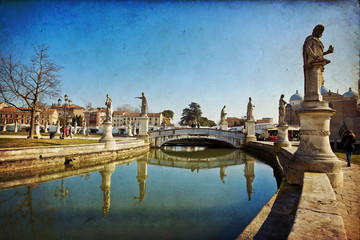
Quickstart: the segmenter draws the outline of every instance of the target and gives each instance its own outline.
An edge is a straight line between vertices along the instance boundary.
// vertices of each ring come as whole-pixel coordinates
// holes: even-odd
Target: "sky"
[[[357,81],[359,77],[360,8],[356,0],[340,1],[162,1],[69,1],[0,1],[0,50],[6,53],[12,49],[22,63],[29,63],[33,51],[32,47],[43,43],[49,46],[49,54],[55,63],[64,67],[61,73],[62,90],[61,95],[67,94],[73,103],[84,107],[90,102],[93,107],[105,107],[106,96],[108,92],[113,101],[114,108],[126,104],[136,107],[141,106],[141,100],[135,98],[144,92],[149,104],[149,112],[159,112],[169,109],[175,112],[173,123],[179,123],[183,109],[193,102],[199,103],[204,116],[216,122],[220,120],[221,108],[226,104],[227,117],[244,117],[248,100],[252,96],[255,120],[271,116],[277,123],[278,113],[278,102],[281,94],[285,94],[286,102],[297,90],[303,95],[304,90],[302,48],[305,38],[311,34],[314,27],[318,24],[325,25],[325,30],[321,39],[326,51],[330,44],[334,47],[334,53],[326,56],[332,62],[325,67],[324,78],[326,87],[334,92],[345,93],[350,87],[357,92]],[[56,103],[58,98],[47,101],[49,103]]]

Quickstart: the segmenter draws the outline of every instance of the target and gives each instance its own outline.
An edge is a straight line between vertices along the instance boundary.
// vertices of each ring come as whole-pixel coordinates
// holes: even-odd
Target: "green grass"
[[[348,161],[346,159],[346,155],[344,151],[339,149],[333,149],[333,151],[337,157],[341,160],[346,161],[344,162]],[[353,163],[360,164],[360,153],[358,152],[353,152],[352,155],[351,159],[351,163]]]
[[[0,138],[0,148],[5,148],[26,147],[46,146],[65,145],[87,144],[98,143],[99,141],[100,140],[88,139],[24,139],[4,138]]]
[[[27,136],[30,134],[27,132],[4,132],[0,131],[0,135],[6,135],[23,136]],[[79,137],[84,137],[84,134],[76,134],[72,136]],[[41,133],[41,136],[50,136],[50,133]],[[55,134],[55,136],[60,136],[60,134]],[[99,135],[93,135],[96,136],[102,136],[98,134]]]

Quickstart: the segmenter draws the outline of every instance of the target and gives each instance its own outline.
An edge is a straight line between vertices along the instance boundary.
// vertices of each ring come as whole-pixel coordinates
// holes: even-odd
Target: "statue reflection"
[[[145,159],[137,160],[137,180],[139,183],[139,195],[138,200],[139,198],[139,204],[141,204],[143,199],[145,198],[146,186],[146,178],[148,177],[147,172],[147,165],[148,161],[146,157]],[[135,198],[136,200],[136,197]]]
[[[111,180],[111,176],[115,170],[115,163],[110,163],[112,164],[105,165],[103,170],[99,171],[102,177],[102,183],[100,187],[103,193],[103,198],[104,204],[102,208],[103,212],[103,217],[104,217],[109,213],[110,205],[110,198]]]
[[[220,176],[221,180],[223,183],[224,185],[225,183],[224,177],[225,178],[227,176],[225,172],[226,166],[221,166],[220,169]]]
[[[64,188],[64,181],[65,180],[61,179],[61,184],[60,188],[58,187],[55,188],[54,197],[58,197],[59,193],[58,192],[59,189],[60,193],[60,200],[64,200],[66,196],[67,196],[69,192],[68,193],[68,188],[66,185]]]
[[[251,157],[247,156],[245,163],[244,173],[245,173],[244,175],[246,179],[246,185],[248,196],[249,197],[248,200],[251,201],[251,194],[253,193],[253,189],[252,186],[255,175],[254,172],[255,159]]]

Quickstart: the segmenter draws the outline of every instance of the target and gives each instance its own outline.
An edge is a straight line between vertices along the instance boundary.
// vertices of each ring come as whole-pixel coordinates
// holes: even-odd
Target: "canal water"
[[[235,239],[256,215],[278,189],[272,168],[255,157],[240,150],[224,149],[208,149],[200,147],[167,147],[163,149],[151,149],[149,153],[125,162],[121,161],[85,169],[77,169],[76,174],[69,176],[69,171],[39,177],[41,181],[31,181],[31,185],[26,185],[27,179],[13,181],[19,186],[0,190],[0,239]]]

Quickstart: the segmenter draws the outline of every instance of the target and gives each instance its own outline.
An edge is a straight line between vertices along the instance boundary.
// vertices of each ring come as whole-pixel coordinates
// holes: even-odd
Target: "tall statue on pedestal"
[[[145,143],[149,141],[148,134],[148,123],[149,119],[147,115],[148,111],[148,105],[147,100],[144,93],[143,91],[141,97],[135,97],[142,100],[141,110],[141,114],[140,115],[137,119],[139,124],[139,129],[137,137],[139,139],[144,139]]]
[[[256,107],[252,104],[251,100],[252,101],[251,97],[249,97],[249,101],[247,107],[247,112],[245,126],[247,134],[246,137],[246,142],[256,141],[255,128],[255,122],[253,114],[253,107]]]
[[[107,95],[107,99],[105,103],[106,107],[107,107],[106,112],[106,118],[104,122],[103,123],[103,129],[104,129],[102,137],[99,141],[101,143],[105,143],[105,148],[110,149],[114,149],[116,146],[116,142],[112,134],[112,116],[113,112],[112,107],[112,101],[108,93]]]
[[[288,139],[288,129],[289,127],[285,121],[285,108],[286,102],[284,99],[284,94],[281,94],[281,96],[279,100],[279,116],[277,128],[278,130],[277,138],[275,142],[274,143],[274,151],[276,152],[280,152],[282,147],[290,147],[291,145],[290,141]]]
[[[331,117],[336,111],[330,108],[328,102],[323,101],[320,89],[324,81],[323,76],[324,66],[331,62],[323,57],[325,55],[333,52],[334,48],[330,45],[329,49],[324,52],[324,47],[322,43],[319,39],[323,34],[325,27],[322,25],[317,25],[313,30],[313,34],[307,37],[303,45],[304,77],[304,88],[305,92],[302,107],[296,113],[300,118],[300,133],[301,137],[299,145],[291,160],[287,170],[286,176],[287,180],[291,184],[302,184],[305,172],[326,173],[331,184],[334,188],[343,186],[343,174],[341,166],[342,164],[333,152],[331,148],[329,139],[330,131],[330,121]]]
[[[247,120],[254,120],[253,113],[253,107],[256,107],[252,104],[251,100],[252,101],[251,97],[249,97],[249,101],[247,107]]]
[[[105,103],[106,107],[107,105],[106,114],[106,120],[104,121],[108,122],[112,122],[113,107],[112,106],[112,100],[109,96],[109,94],[107,94],[107,99]]]
[[[135,97],[142,100],[141,110],[141,114],[140,116],[142,117],[147,116],[148,111],[147,100],[144,94],[144,92],[142,92],[142,96],[140,97]]]

